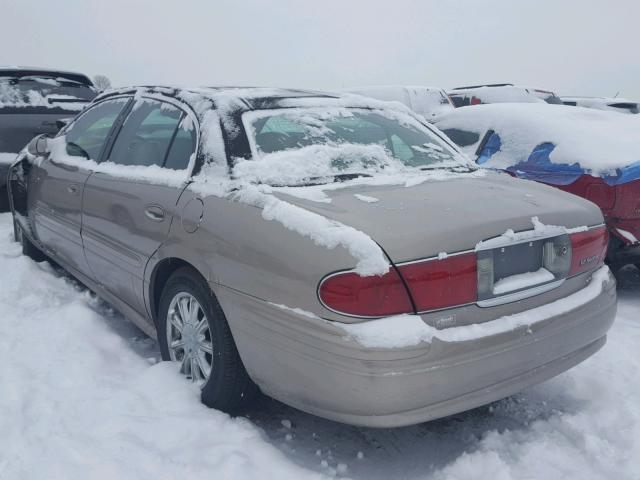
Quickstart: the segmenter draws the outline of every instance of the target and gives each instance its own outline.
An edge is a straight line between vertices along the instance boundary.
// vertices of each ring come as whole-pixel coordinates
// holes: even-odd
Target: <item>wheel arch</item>
[[[148,290],[149,306],[154,325],[157,320],[157,313],[161,295],[164,287],[166,283],[172,274],[179,269],[184,268],[190,269],[200,277],[204,283],[208,285],[206,276],[196,267],[188,261],[178,257],[168,257],[161,260],[154,266],[150,277]]]

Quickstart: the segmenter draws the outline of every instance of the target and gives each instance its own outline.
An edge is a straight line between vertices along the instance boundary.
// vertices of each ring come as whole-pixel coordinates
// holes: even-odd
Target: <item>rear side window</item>
[[[104,101],[89,109],[78,118],[65,133],[66,151],[68,155],[87,158],[88,159],[98,160],[102,149],[109,133],[114,123],[129,100],[128,98],[119,98],[116,99]]]
[[[187,169],[192,155],[195,151],[196,143],[196,134],[195,129],[189,117],[184,117],[179,125],[171,146],[167,155],[164,166],[166,168],[177,170]]]
[[[449,138],[460,147],[464,147],[472,145],[476,143],[480,140],[480,135],[477,133],[454,128],[442,130]]]
[[[137,166],[148,166],[155,165],[175,169],[185,169],[188,165],[195,141],[193,129],[188,129],[189,122],[183,120],[185,115],[182,110],[168,103],[147,99],[139,100],[126,119],[109,155],[109,161],[117,164]]]

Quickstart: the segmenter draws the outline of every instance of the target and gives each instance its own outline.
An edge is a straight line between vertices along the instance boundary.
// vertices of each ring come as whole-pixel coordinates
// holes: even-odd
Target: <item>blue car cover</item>
[[[526,160],[509,167],[505,170],[521,178],[557,185],[567,185],[572,183],[584,174],[591,175],[591,171],[580,166],[578,162],[571,164],[560,164],[551,162],[549,156],[556,146],[552,143],[547,142],[537,145]],[[605,176],[600,176],[608,185],[614,186],[640,179],[640,161],[616,170]],[[499,134],[493,131],[481,147],[476,162],[480,165],[487,163],[493,155],[501,150],[501,140]]]

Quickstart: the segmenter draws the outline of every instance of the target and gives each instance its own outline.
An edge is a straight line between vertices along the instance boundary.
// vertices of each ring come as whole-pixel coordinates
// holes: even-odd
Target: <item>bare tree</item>
[[[100,92],[111,88],[111,82],[108,77],[104,75],[98,74],[99,75],[95,75],[93,80],[96,87]]]

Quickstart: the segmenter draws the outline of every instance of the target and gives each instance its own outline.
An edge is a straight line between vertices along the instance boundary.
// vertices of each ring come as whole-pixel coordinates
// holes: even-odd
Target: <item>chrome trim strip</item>
[[[563,231],[558,230],[553,232],[549,232],[528,238],[521,241],[514,242],[507,240],[503,242],[496,243],[486,246],[477,247],[472,251],[483,251],[510,246],[519,245],[530,242],[556,237],[562,235],[569,235],[576,233],[581,233],[578,231],[571,231],[575,228],[569,228],[561,226],[556,226],[560,229],[565,230]],[[603,223],[587,227],[586,231],[592,230],[607,226]],[[501,237],[503,234],[497,236],[485,239],[478,243],[491,241],[492,240]],[[531,232],[535,232],[535,230],[531,229],[530,230],[526,230],[515,232],[517,234]],[[553,225],[548,227],[554,227]]]

